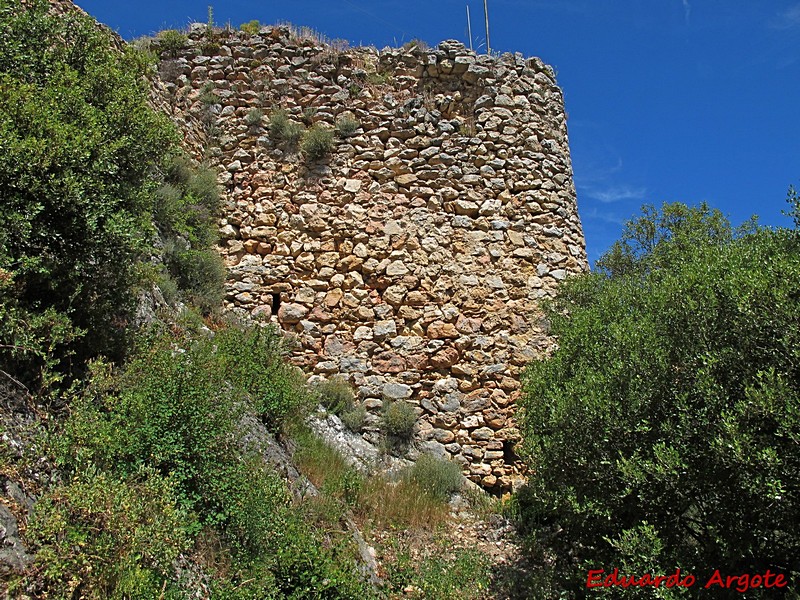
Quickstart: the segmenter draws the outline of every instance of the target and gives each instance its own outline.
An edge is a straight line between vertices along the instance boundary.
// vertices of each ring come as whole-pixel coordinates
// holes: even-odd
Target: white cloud
[[[771,22],[772,27],[778,29],[791,29],[796,27],[800,27],[800,3],[788,8],[777,15]]]
[[[682,0],[685,16],[685,20],[687,24],[688,24],[691,12],[691,6],[689,2],[689,0]]]
[[[608,225],[624,226],[628,219],[619,215],[614,212],[600,211],[595,206],[590,209],[581,211],[581,219],[584,223],[588,221],[592,221]]]
[[[613,185],[604,189],[590,188],[586,190],[586,194],[591,198],[595,199],[605,204],[617,202],[624,200],[641,200],[647,195],[647,189],[642,187],[635,187],[627,185]]]

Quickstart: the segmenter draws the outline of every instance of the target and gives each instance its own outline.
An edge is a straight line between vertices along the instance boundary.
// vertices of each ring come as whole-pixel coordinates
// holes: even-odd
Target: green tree
[[[524,377],[521,424],[532,473],[529,486],[518,497],[522,522],[542,549],[548,546],[560,567],[561,585],[577,593],[585,588],[587,569],[626,570],[629,574],[672,573],[677,566],[703,579],[719,567],[731,574],[762,572],[767,568],[798,578],[800,541],[796,524],[800,521],[800,252],[796,231],[749,226],[735,231],[717,210],[667,203],[660,211],[647,207],[642,217],[627,224],[622,240],[598,262],[599,271],[569,280],[547,311],[558,346],[550,358],[530,365]],[[661,590],[664,598],[678,592]],[[653,598],[653,589],[639,592]]]
[[[151,213],[158,165],[176,141],[174,126],[147,105],[147,63],[132,49],[119,50],[109,32],[79,11],[59,17],[47,13],[48,3],[38,0],[25,9],[18,0],[0,0],[0,264],[3,319],[0,361],[27,383],[36,384],[42,368],[60,360],[60,371],[70,370],[66,358],[73,351],[75,365],[96,352],[116,352],[132,305],[131,285],[134,267],[152,238]]]

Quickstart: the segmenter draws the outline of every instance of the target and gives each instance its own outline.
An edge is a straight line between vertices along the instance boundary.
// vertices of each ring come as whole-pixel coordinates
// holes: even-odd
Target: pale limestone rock
[[[355,179],[347,179],[345,184],[343,187],[346,192],[355,193],[360,192],[362,185],[362,181]]]
[[[397,383],[388,383],[383,386],[382,393],[384,399],[389,400],[402,400],[410,398],[413,392],[412,388],[408,385]]]
[[[408,273],[410,271],[403,262],[399,260],[396,260],[387,265],[386,270],[386,275],[391,277],[402,276]]]
[[[293,323],[297,323],[307,315],[310,309],[302,305],[292,303],[282,304],[278,312],[278,318],[280,322],[289,324]]]

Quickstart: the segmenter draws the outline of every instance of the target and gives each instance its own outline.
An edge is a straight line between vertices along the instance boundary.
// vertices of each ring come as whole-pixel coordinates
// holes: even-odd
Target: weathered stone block
[[[413,392],[412,388],[406,384],[394,383],[388,383],[383,386],[382,392],[384,399],[393,400],[401,400],[410,398]]]
[[[288,303],[281,305],[278,314],[278,318],[280,322],[290,324],[297,323],[307,315],[310,309],[300,304]]]

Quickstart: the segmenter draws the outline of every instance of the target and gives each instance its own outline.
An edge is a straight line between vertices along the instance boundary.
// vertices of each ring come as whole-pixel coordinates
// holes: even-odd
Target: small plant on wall
[[[257,35],[261,28],[261,23],[257,20],[251,20],[250,22],[244,23],[240,25],[240,30],[247,35],[252,36]]]
[[[354,134],[360,126],[359,121],[350,113],[346,113],[336,120],[336,133],[342,137],[347,137]]]
[[[318,123],[307,130],[301,142],[301,150],[308,161],[316,161],[321,159],[332,152],[334,145],[334,133],[332,129]]]
[[[279,108],[274,110],[270,116],[269,123],[269,135],[272,140],[289,148],[295,147],[302,137],[305,130],[302,124],[296,122],[290,119],[288,112],[284,109]]]
[[[169,29],[159,33],[157,37],[157,41],[162,52],[166,52],[169,56],[173,58],[177,57],[178,52],[185,47],[188,40],[188,37],[184,34],[174,29]]]
[[[398,400],[388,405],[384,413],[382,422],[385,433],[390,436],[406,441],[411,438],[416,420],[416,414],[412,405],[403,400]]]
[[[245,123],[249,129],[253,132],[257,132],[260,130],[262,121],[264,115],[262,110],[258,108],[253,108],[248,111],[245,117]]]

